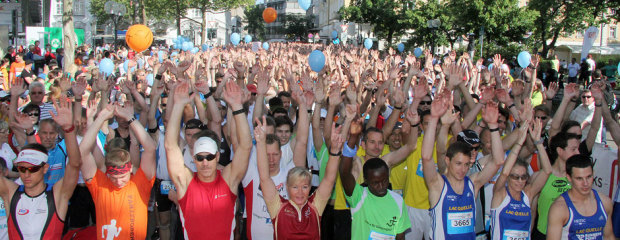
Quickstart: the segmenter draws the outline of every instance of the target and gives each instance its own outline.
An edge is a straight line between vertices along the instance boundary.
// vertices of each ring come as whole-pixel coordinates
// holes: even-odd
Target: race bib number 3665
[[[448,213],[447,220],[448,220],[447,225],[447,230],[448,234],[460,234],[474,232],[473,217],[473,212],[461,212],[459,213]]]

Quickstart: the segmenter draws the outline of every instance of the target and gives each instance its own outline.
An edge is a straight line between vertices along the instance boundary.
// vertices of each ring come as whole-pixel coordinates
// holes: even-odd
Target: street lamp
[[[433,36],[431,45],[433,56],[435,53],[435,40],[436,36],[435,32],[439,27],[441,23],[439,19],[431,19],[433,20],[428,20],[427,23],[428,28],[430,29]]]
[[[115,48],[118,48],[117,43],[117,32],[118,22],[123,15],[126,14],[127,9],[126,8],[123,4],[118,3],[114,1],[109,1],[105,3],[104,8],[105,12],[111,15],[112,20],[114,25],[114,44]]]

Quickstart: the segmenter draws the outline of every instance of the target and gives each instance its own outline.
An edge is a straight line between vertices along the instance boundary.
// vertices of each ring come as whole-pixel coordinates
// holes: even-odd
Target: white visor
[[[47,163],[48,157],[48,155],[40,151],[32,149],[25,149],[20,152],[14,163],[15,164],[22,162],[28,163],[34,165],[40,165],[43,163]]]
[[[217,143],[212,139],[208,137],[199,137],[194,144],[194,155],[204,152],[211,154],[216,154],[218,151]]]

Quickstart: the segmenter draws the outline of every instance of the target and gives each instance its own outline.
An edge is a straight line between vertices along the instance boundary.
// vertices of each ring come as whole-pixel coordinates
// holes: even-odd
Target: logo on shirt
[[[394,215],[392,219],[388,221],[387,226],[392,227],[396,224],[397,220],[397,217],[395,216]]]
[[[225,194],[221,195],[215,195],[214,199],[215,198],[216,199],[224,197],[225,197],[229,194]]]
[[[18,215],[27,215],[29,212],[29,210],[27,209],[21,209],[17,211]]]

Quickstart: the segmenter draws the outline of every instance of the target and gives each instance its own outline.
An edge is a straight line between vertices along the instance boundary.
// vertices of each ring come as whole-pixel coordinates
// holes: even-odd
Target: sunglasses
[[[420,101],[420,105],[431,105],[432,101]]]
[[[39,171],[44,166],[42,165],[37,165],[39,166],[25,167],[21,166],[17,166],[17,170],[21,173],[26,173],[27,171],[31,173],[35,173]]]
[[[535,116],[535,118],[543,120],[545,120],[549,117],[547,116]]]
[[[201,162],[205,160],[206,159],[207,161],[211,161],[215,159],[216,157],[216,155],[214,154],[209,154],[207,155],[195,155],[195,159],[199,162]]]
[[[584,98],[589,99],[587,98],[592,98],[592,96],[588,96],[585,95],[581,97]]]
[[[34,116],[38,117],[40,114],[36,112],[30,112],[32,113],[27,113],[28,116]]]
[[[522,175],[510,174],[510,178],[514,180],[521,180],[525,181],[529,179],[529,175],[525,174],[526,175]]]

